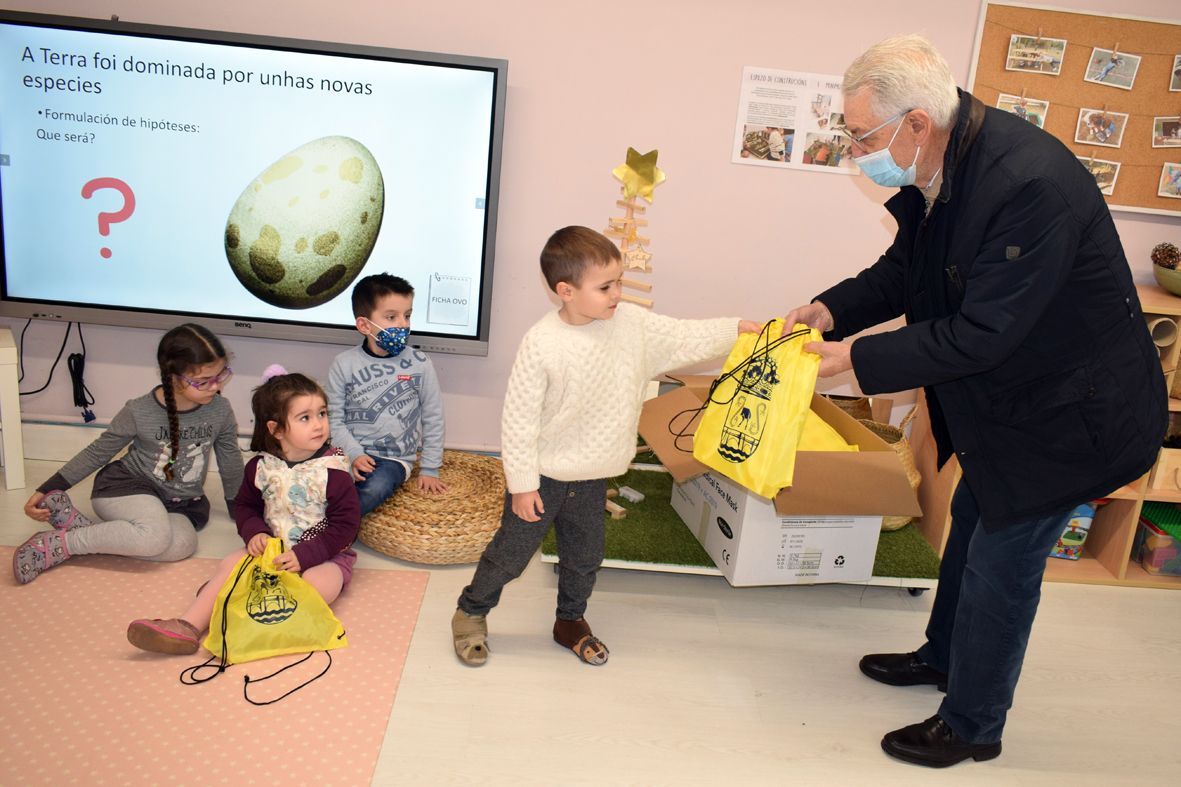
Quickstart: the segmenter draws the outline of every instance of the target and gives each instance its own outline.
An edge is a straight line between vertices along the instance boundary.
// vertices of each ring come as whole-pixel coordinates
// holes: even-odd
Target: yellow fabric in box
[[[798,450],[803,451],[836,451],[855,452],[859,451],[858,446],[848,444],[834,428],[813,411],[810,409],[806,417],[804,429],[799,443]]]

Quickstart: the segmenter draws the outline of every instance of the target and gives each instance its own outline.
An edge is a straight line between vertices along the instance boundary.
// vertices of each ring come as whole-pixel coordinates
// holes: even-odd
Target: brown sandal
[[[553,640],[560,645],[571,650],[584,663],[596,666],[604,664],[608,661],[609,651],[607,646],[592,633],[589,625],[584,618],[574,621],[559,619],[555,623],[553,631]]]
[[[486,616],[470,616],[460,609],[456,609],[451,622],[454,648],[457,656],[465,664],[469,666],[482,666],[486,661],[490,649],[486,641],[487,633],[487,627]]]

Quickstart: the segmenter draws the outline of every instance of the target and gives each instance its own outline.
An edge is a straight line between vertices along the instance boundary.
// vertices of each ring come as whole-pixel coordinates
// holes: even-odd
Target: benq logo
[[[726,521],[721,517],[717,517],[717,524],[724,536],[728,539],[733,539],[733,531]]]
[[[235,321],[234,326],[238,328],[253,329],[253,326],[251,322],[239,321]]]

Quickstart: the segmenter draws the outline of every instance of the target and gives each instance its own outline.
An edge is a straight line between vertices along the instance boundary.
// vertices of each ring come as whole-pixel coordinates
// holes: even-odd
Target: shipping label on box
[[[673,486],[671,504],[733,586],[741,586],[865,581],[871,578],[882,516],[802,515],[785,516],[778,513],[772,501],[759,497],[723,476],[710,472]]]

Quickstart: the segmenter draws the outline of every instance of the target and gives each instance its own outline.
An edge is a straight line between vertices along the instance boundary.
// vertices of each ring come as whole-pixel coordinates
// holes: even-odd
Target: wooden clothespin
[[[1037,37],[1035,42],[1035,46],[1040,44],[1042,37],[1042,32],[1043,32],[1041,27],[1039,27],[1038,30]]]
[[[1023,87],[1021,93],[1021,99],[1023,103],[1026,100],[1027,88]]]
[[[1095,155],[1094,151],[1092,151],[1089,159],[1088,166],[1088,170],[1093,172],[1094,163]]]
[[[1107,120],[1107,103],[1103,103],[1101,110],[1101,120]]]
[[[1116,42],[1114,47],[1112,50],[1112,56],[1113,58],[1117,56],[1119,51],[1119,42]]]

